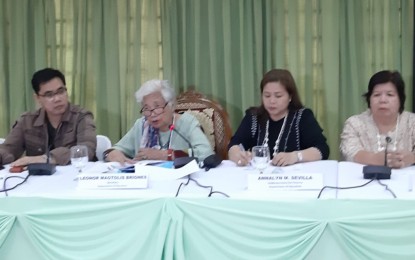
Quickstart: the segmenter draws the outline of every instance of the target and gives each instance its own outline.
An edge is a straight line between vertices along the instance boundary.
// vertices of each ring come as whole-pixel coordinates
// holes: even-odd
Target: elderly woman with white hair
[[[200,161],[213,153],[211,146],[207,138],[204,134],[197,119],[193,116],[187,113],[179,114],[175,113],[175,106],[176,100],[175,93],[173,89],[166,80],[151,80],[144,83],[135,94],[137,102],[142,106],[141,113],[143,116],[136,120],[134,126],[111,148],[104,152],[104,157],[106,161],[114,161],[122,163],[126,162],[131,163],[141,160],[173,160],[177,151],[192,151]]]

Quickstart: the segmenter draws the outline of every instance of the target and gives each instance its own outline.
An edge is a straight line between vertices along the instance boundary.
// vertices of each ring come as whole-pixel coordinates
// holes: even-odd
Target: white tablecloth
[[[114,189],[100,190],[83,190],[77,189],[76,169],[70,165],[67,166],[58,166],[56,173],[51,176],[31,176],[27,182],[8,193],[9,196],[30,197],[30,196],[60,198],[78,198],[82,197],[89,198],[146,198],[175,197],[180,183],[187,181],[187,177],[172,181],[149,181],[149,187],[146,189],[126,189],[118,190]],[[192,178],[196,180],[201,184],[207,186],[212,186],[213,190],[225,193],[232,198],[269,200],[282,199],[312,199],[316,198],[320,190],[310,190],[304,191],[300,190],[286,191],[252,191],[247,189],[247,177],[248,173],[256,173],[256,170],[249,167],[235,167],[235,163],[228,161],[223,161],[219,167],[207,171],[201,170],[191,175]],[[307,172],[322,173],[324,177],[324,185],[337,186],[337,161],[317,161],[280,168],[279,170],[284,173],[296,173]],[[198,187],[194,182],[190,182],[188,186],[182,187],[180,192],[179,197],[206,197],[211,189]],[[86,171],[99,168],[104,170],[106,165],[102,162],[91,163],[83,170]],[[337,190],[327,190],[321,198],[336,198]],[[26,176],[28,171],[18,174],[9,174],[8,167],[0,172],[3,177],[11,175]],[[7,187],[11,187],[22,180],[18,179],[9,179],[6,184]],[[272,172],[276,168],[271,166],[265,172]],[[223,195],[215,193],[211,197],[224,197]],[[1,196],[5,196],[3,192]]]
[[[411,166],[403,169],[392,169],[391,179],[387,180],[380,180],[380,182],[388,186],[389,189],[395,194],[397,198],[404,199],[415,199],[415,193],[410,188],[413,184],[415,170],[415,166]],[[361,188],[346,189],[338,190],[337,198],[342,199],[385,199],[394,198],[391,192],[389,191],[376,180]],[[339,187],[349,187],[362,185],[371,180],[363,179],[363,165],[361,164],[350,162],[339,162],[338,173],[338,183]]]

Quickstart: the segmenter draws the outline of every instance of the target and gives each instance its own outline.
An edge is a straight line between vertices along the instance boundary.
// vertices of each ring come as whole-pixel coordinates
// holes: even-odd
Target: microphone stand
[[[175,158],[173,163],[175,168],[179,168],[185,165],[193,160],[196,160],[196,162],[198,161],[196,157],[194,157],[194,151],[192,146],[189,140],[177,130],[176,130],[174,125],[173,124],[170,126],[170,130],[173,131],[179,136],[187,143],[190,148],[191,152],[191,155],[192,156]]]
[[[364,179],[390,179],[391,174],[391,170],[392,169],[387,166],[387,156],[388,146],[391,141],[391,139],[388,135],[385,139],[386,143],[385,149],[384,164],[383,166],[368,165],[363,167],[363,175]]]
[[[388,167],[387,166],[387,160],[388,146],[391,141],[391,139],[388,135],[385,139],[386,143],[385,150],[384,162],[384,166]]]

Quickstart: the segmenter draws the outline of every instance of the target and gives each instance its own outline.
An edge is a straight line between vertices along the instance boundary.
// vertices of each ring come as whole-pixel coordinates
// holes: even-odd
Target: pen
[[[241,151],[245,151],[245,149],[243,145],[244,144],[239,143],[241,144],[238,145]]]

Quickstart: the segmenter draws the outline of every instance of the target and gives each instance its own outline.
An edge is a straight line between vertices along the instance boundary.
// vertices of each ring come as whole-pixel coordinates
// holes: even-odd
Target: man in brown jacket
[[[86,145],[88,148],[89,160],[95,160],[96,140],[96,130],[93,116],[91,112],[69,103],[64,75],[60,71],[50,68],[45,68],[34,73],[32,80],[32,86],[35,93],[34,96],[42,108],[32,112],[26,112],[17,120],[8,136],[3,144],[0,144],[0,165],[11,163],[11,166],[24,166],[33,163],[38,163],[45,162],[47,157],[47,151],[50,150],[50,162],[60,165],[67,165],[70,161],[70,147],[77,145]]]

